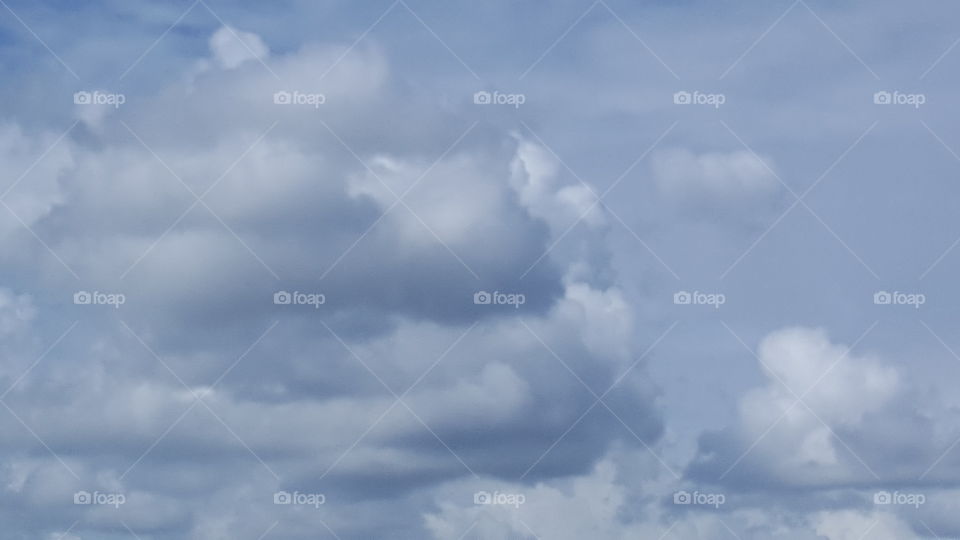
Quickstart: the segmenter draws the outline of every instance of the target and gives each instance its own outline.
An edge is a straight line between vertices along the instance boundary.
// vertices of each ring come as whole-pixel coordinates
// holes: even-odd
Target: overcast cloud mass
[[[960,7],[955,2],[697,1],[441,1],[0,0],[0,530],[1,540],[546,539],[943,539],[960,537],[960,284],[960,128]]]

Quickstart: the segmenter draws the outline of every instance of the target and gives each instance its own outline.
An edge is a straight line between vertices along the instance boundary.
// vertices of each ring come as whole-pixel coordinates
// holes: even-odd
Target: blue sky
[[[326,2],[3,2],[0,8],[0,165],[0,349],[0,537],[76,540],[334,538],[459,539],[882,539],[959,537],[960,425],[953,381],[960,375],[958,313],[960,133],[955,124],[960,10],[952,2],[841,4],[808,0],[777,2]]]

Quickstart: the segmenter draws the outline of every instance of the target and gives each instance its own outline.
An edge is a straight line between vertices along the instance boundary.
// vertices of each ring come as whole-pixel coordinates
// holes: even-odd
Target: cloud
[[[254,33],[237,30],[225,24],[209,38],[209,45],[216,61],[222,69],[233,69],[250,60],[265,60],[269,55],[269,48],[259,35]]]
[[[710,152],[698,154],[686,149],[661,150],[653,156],[652,167],[655,181],[660,194],[671,203],[696,209],[725,210],[752,206],[763,203],[779,190],[779,182],[764,162],[770,163],[769,157],[763,161],[746,150],[727,152]]]
[[[29,134],[16,124],[1,124],[0,129],[0,152],[7,181],[3,184],[4,202],[8,207],[0,218],[0,234],[6,235],[22,231],[24,226],[29,227],[50,214],[57,205],[64,202],[62,183],[64,174],[75,165],[73,145],[60,134],[49,132]]]
[[[251,54],[223,27],[209,41],[221,70],[183,68],[185,77],[124,105],[122,126],[105,118],[81,138],[67,137],[23,186],[42,194],[13,201],[51,250],[36,245],[23,227],[10,227],[7,240],[31,247],[5,256],[19,279],[14,288],[0,290],[0,330],[7,332],[12,361],[1,379],[14,387],[4,399],[30,429],[11,415],[0,416],[0,429],[9,434],[0,450],[14,457],[0,476],[17,516],[56,507],[63,519],[81,520],[84,534],[107,534],[122,520],[138,531],[160,537],[234,538],[265,529],[288,509],[265,504],[278,489],[325,492],[333,507],[368,513],[371,499],[420,497],[418,490],[469,476],[551,478],[587,472],[611,445],[656,441],[662,427],[633,342],[635,319],[619,288],[579,280],[569,269],[582,263],[577,254],[554,254],[531,267],[559,230],[560,220],[575,220],[587,201],[581,187],[553,177],[518,200],[517,163],[543,150],[497,129],[427,122],[423,140],[412,146],[400,137],[372,137],[374,119],[399,97],[385,60],[375,47],[357,50],[316,87],[316,64],[335,61],[343,46],[311,46],[272,56],[254,34],[238,33],[256,54]],[[304,90],[323,90],[334,115],[273,102],[277,89]],[[22,161],[52,143],[47,134],[33,141],[14,126],[7,130],[8,152]],[[77,490],[125,493],[129,502],[118,509],[72,505]],[[276,531],[289,539],[313,535],[323,514],[293,513]],[[274,304],[276,290],[321,292],[327,300],[319,307]],[[71,302],[78,289],[125,294],[124,308]],[[519,307],[474,303],[477,290],[524,295]],[[598,392],[616,384],[607,400],[628,427],[606,412],[583,418]],[[331,520],[349,538],[386,524]],[[78,325],[44,361],[31,365],[73,320]],[[29,456],[39,440],[60,458]],[[173,122],[167,112],[173,105],[195,112]],[[421,106],[416,113],[427,119],[448,113]],[[398,527],[421,527],[413,511]],[[81,278],[70,280],[50,251]],[[24,291],[45,290],[39,306]],[[251,61],[259,57],[284,80]],[[25,516],[16,527],[36,530]],[[196,127],[183,137],[181,121]]]
[[[524,538],[545,538],[568,539],[589,537],[608,540],[624,538],[625,528],[619,517],[626,503],[625,489],[616,483],[617,469],[611,460],[600,461],[588,474],[574,478],[563,487],[544,484],[530,486],[480,481],[441,492],[445,497],[438,502],[440,511],[425,515],[426,525],[435,539],[454,538],[464,534],[474,534],[493,539]],[[472,503],[470,489],[477,493],[483,492],[511,496],[522,504],[500,504],[480,505]],[[646,530],[651,534],[654,526]]]
[[[902,390],[900,379],[895,369],[884,366],[873,358],[853,354],[845,347],[831,343],[823,330],[797,327],[775,331],[763,339],[758,352],[759,364],[767,372],[768,382],[766,386],[749,391],[739,400],[737,425],[727,432],[703,435],[699,455],[692,466],[692,474],[700,479],[720,480],[728,475],[741,480],[765,476],[767,481],[800,485],[830,485],[868,476],[869,467],[859,463],[860,458],[837,434],[862,428],[865,416],[879,414]]]
[[[922,396],[922,387],[888,362],[873,355],[852,352],[848,347],[831,342],[822,329],[792,327],[773,332],[760,343],[759,362],[767,377],[767,385],[746,392],[739,400],[736,420],[727,428],[703,433],[699,440],[699,448],[686,473],[692,479],[738,489],[784,493],[797,490],[821,493],[841,489],[859,489],[861,500],[872,500],[873,492],[889,490],[892,482],[903,482],[915,488],[901,488],[932,499],[932,490],[957,485],[957,457],[951,453],[952,437],[939,435],[953,431],[949,407],[939,395]]]
[[[22,333],[29,327],[32,320],[36,317],[37,311],[30,296],[23,294],[19,295],[8,289],[4,289],[0,288],[0,335],[5,336],[14,336]]]
[[[511,163],[511,185],[517,193],[522,204],[527,207],[532,215],[546,221],[557,236],[562,234],[575,223],[580,220],[593,227],[598,227],[607,223],[601,205],[595,203],[598,196],[593,188],[578,182],[565,184],[560,175],[561,164],[546,148],[515,135],[518,142],[517,152]]]
[[[426,527],[436,539],[457,537],[463,534],[498,540],[545,538],[568,540],[587,537],[603,540],[626,540],[632,538],[678,537],[703,540],[727,536],[745,538],[766,538],[775,537],[799,540],[878,538],[900,538],[917,536],[918,531],[894,513],[863,509],[810,511],[797,505],[783,504],[770,498],[743,500],[731,495],[719,508],[673,503],[673,494],[683,490],[693,494],[697,489],[679,484],[665,474],[656,462],[640,453],[615,451],[606,456],[589,471],[571,478],[545,481],[532,486],[514,483],[495,482],[491,479],[465,480],[446,484],[436,490],[438,510],[424,515]],[[523,501],[519,504],[477,504],[471,499],[474,493],[489,493],[494,501]]]
[[[145,540],[294,538],[460,538],[666,538],[904,538],[960,535],[955,504],[960,474],[950,335],[928,335],[952,324],[956,285],[933,272],[923,283],[931,301],[919,311],[871,304],[858,257],[900,289],[954,241],[950,231],[957,193],[949,124],[952,53],[944,6],[918,7],[910,21],[933,30],[911,38],[893,2],[862,8],[799,4],[780,20],[784,5],[720,14],[691,5],[559,4],[548,10],[501,1],[458,8],[397,3],[388,11],[351,2],[198,6],[190,11],[133,0],[70,7],[18,3],[4,47],[0,160],[7,179],[0,216],[0,433],[0,520],[3,538],[96,538],[135,534]],[[913,113],[871,104],[876,78],[917,81],[917,67],[940,62],[916,88],[929,94],[922,127]],[[676,81],[715,80],[725,67],[723,108],[675,107]],[[722,310],[673,310],[675,290],[704,290],[733,262]],[[803,209],[775,222],[786,191],[776,178],[809,179],[829,173],[807,200],[822,224]],[[471,98],[480,87],[527,95],[524,107],[475,106]],[[122,492],[128,501],[118,508],[73,503],[76,491]],[[723,331],[719,317],[760,338],[756,361]],[[74,104],[73,91],[124,93],[121,107]],[[733,149],[716,115],[730,116],[759,152]],[[125,294],[122,307],[72,302],[79,290]],[[926,495],[921,507],[873,503],[879,490]],[[673,503],[677,490],[725,495],[721,507]],[[473,504],[479,490],[526,496],[520,507]],[[326,496],[320,507],[274,504],[277,490]],[[323,304],[275,303],[277,291],[324,296]],[[525,297],[521,305],[474,302],[478,291]],[[746,55],[741,37],[778,22]],[[692,49],[680,22],[711,45]],[[881,326],[861,342],[851,337],[878,318]],[[944,277],[956,259],[949,251],[939,262]],[[519,127],[534,125],[552,148]],[[743,238],[744,224],[770,231]],[[595,199],[618,180],[601,205]],[[850,146],[877,119],[876,129]]]
[[[869,538],[875,538],[879,540],[893,540],[917,535],[914,531],[894,515],[879,513],[871,514],[850,510],[831,512],[822,512],[815,517],[816,532],[830,539],[845,540],[859,540],[869,533]]]

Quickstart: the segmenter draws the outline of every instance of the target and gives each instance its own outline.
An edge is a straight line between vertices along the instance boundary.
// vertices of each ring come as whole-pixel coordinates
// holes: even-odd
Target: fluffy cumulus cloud
[[[848,429],[862,423],[866,415],[878,414],[899,390],[900,382],[896,371],[865,358],[850,355],[848,349],[831,343],[823,331],[800,328],[790,328],[773,333],[764,339],[759,348],[759,361],[771,380],[767,387],[750,391],[740,401],[738,408],[743,430],[740,436],[745,448],[754,440],[762,439],[756,448],[758,455],[764,455],[774,470],[769,471],[776,476],[786,476],[795,482],[814,482],[818,471],[829,472],[827,478],[836,478],[843,450],[835,438],[833,429]],[[776,428],[782,421],[783,429]]]
[[[766,486],[776,483],[787,485],[836,486],[870,480],[873,471],[854,449],[860,447],[865,451],[869,445],[885,445],[883,439],[868,440],[882,434],[867,432],[872,423],[888,421],[891,415],[904,415],[897,412],[906,389],[899,371],[875,358],[858,355],[845,346],[832,343],[822,329],[793,327],[776,331],[764,338],[759,347],[757,362],[768,378],[768,385],[745,392],[738,402],[738,424],[719,433],[705,434],[701,441],[700,455],[692,467],[701,478],[734,479]]]
[[[812,2],[727,16],[709,15],[697,5],[559,4],[550,10],[501,2],[465,7],[464,12],[413,1],[371,6],[293,2],[277,8],[205,2],[175,7],[142,1],[75,6],[11,2],[0,22],[4,104],[0,114],[0,449],[0,539],[54,539],[483,538],[488,539],[779,538],[799,540],[960,536],[956,497],[960,487],[955,352],[952,235],[955,165],[943,148],[958,138],[938,115],[872,104],[873,68],[893,77],[929,55],[930,104],[952,79],[946,33],[920,41],[908,60],[887,54],[887,35],[901,24],[900,9],[827,6]],[[678,84],[720,78],[726,99],[719,108],[672,104]],[[901,193],[908,167],[882,162],[891,147],[914,156],[931,184]],[[724,293],[722,307],[670,303],[679,289]],[[918,125],[936,146],[903,145],[895,138]],[[475,104],[473,94],[488,87],[515,99]],[[686,25],[712,42],[708,50],[692,50]],[[937,21],[954,6],[936,6],[916,20]],[[880,290],[894,291],[888,304],[869,301]],[[803,194],[803,204],[783,205],[790,191]],[[916,212],[889,212],[892,198]],[[744,54],[742,35],[762,38]],[[781,53],[798,49],[821,64]],[[777,31],[761,32],[782,14]]]
[[[563,261],[536,259],[549,248],[553,215],[575,219],[571,187],[548,182],[527,198],[516,182],[542,182],[540,171],[519,171],[516,164],[537,151],[542,167],[557,167],[531,143],[448,112],[457,129],[436,125],[422,133],[439,145],[427,152],[395,137],[375,140],[352,124],[392,99],[396,89],[383,56],[373,48],[337,60],[347,49],[316,44],[272,58],[256,34],[223,27],[213,34],[204,68],[123,106],[115,122],[84,116],[84,136],[27,135],[15,124],[3,131],[9,171],[27,170],[23,186],[12,185],[8,204],[21,222],[8,224],[8,243],[28,248],[4,257],[19,281],[3,291],[2,329],[12,350],[4,378],[9,414],[4,418],[8,520],[16,530],[36,530],[32,512],[55,507],[61,535],[74,520],[85,538],[129,528],[154,537],[256,538],[276,522],[274,535],[309,537],[325,522],[346,537],[362,537],[382,528],[418,529],[422,520],[415,510],[393,524],[347,517],[375,513],[386,504],[415,507],[425,487],[462,478],[548,478],[587,471],[613,441],[637,436],[655,441],[660,429],[651,388],[636,365],[631,310],[616,288],[601,288],[564,275]],[[612,414],[562,436],[608,387],[612,404],[631,419],[626,432]],[[323,508],[286,507],[273,502],[276,492],[320,495]],[[188,109],[187,123],[206,134],[183,136],[166,111],[175,106]],[[277,92],[297,96],[323,89],[317,103],[278,102]],[[320,85],[316,66],[339,64]],[[39,346],[45,341],[65,344],[46,355]],[[77,494],[90,494],[91,505],[75,504]],[[46,150],[46,158],[33,167],[28,160]],[[285,291],[292,296],[289,305],[274,298]],[[337,102],[333,116],[318,109]],[[33,231],[47,242],[29,243]],[[490,304],[474,298],[489,291]]]
[[[606,222],[603,214],[597,203],[599,195],[586,183],[561,184],[560,175],[562,167],[558,160],[548,149],[533,141],[528,141],[518,137],[518,146],[516,154],[511,163],[511,183],[523,204],[529,209],[531,214],[546,221],[551,227],[560,234],[581,220],[592,226],[599,226]]]
[[[210,38],[209,42],[214,58],[218,65],[224,69],[233,69],[250,60],[261,60],[269,55],[269,49],[262,39],[255,33],[240,31],[225,25],[216,31]]]

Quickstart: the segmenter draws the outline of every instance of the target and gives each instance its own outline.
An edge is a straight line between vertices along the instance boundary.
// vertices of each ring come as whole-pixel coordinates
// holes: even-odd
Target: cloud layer
[[[960,536],[955,502],[960,474],[958,407],[951,381],[960,374],[951,326],[956,319],[955,151],[960,138],[950,118],[955,6],[939,1],[906,14],[891,2],[856,7],[807,2],[736,7],[720,14],[701,4],[561,3],[549,9],[498,2],[454,8],[406,1],[366,6],[294,2],[268,7],[199,2],[175,7],[142,1],[71,6],[11,2],[0,22],[4,106],[0,124],[0,266],[0,505],[1,539],[482,538],[486,539],[775,538],[797,540]]]

